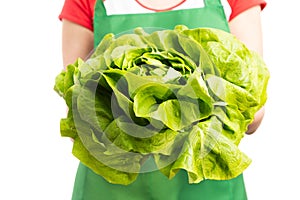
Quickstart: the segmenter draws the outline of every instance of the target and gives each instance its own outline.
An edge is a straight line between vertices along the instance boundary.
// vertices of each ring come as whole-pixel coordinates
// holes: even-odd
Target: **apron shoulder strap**
[[[96,0],[95,6],[94,9],[95,15],[96,13],[101,16],[106,16],[107,13],[106,12],[105,6],[104,5],[103,0]],[[95,11],[97,10],[98,12]]]
[[[222,6],[222,4],[220,0],[204,0],[205,6]]]

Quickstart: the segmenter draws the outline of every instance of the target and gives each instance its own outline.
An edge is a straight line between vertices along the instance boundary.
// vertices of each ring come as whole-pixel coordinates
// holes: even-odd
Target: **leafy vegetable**
[[[80,60],[70,65],[56,77],[54,89],[65,101],[69,108],[67,117],[61,120],[61,135],[74,138],[73,154],[82,162],[111,183],[128,185],[136,179],[146,160],[152,157],[160,171],[169,178],[174,177],[179,170],[183,169],[187,171],[190,183],[197,183],[205,179],[211,179],[222,180],[236,177],[248,167],[251,161],[244,153],[239,150],[238,146],[249,124],[253,121],[254,115],[264,104],[267,98],[266,90],[269,77],[269,73],[261,57],[257,54],[247,49],[244,44],[230,34],[217,29],[207,28],[188,29],[184,26],[178,26],[173,30],[156,31],[150,34],[146,33],[143,29],[137,28],[134,33],[116,37],[112,34],[106,35],[93,54],[86,62]]]

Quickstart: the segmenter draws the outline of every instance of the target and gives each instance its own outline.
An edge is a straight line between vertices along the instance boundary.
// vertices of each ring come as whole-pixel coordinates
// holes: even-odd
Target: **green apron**
[[[96,174],[87,167],[80,163],[78,169],[74,186],[72,199],[75,200],[247,200],[246,193],[242,175],[230,180],[219,181],[215,180],[205,180],[197,184],[189,184],[187,173],[183,170],[179,171],[174,178],[170,180],[159,171],[140,173],[136,181],[127,186],[114,184],[109,183],[100,176]],[[107,16],[105,8],[102,0],[98,0],[95,7],[94,28],[94,44],[97,46],[105,34],[110,33],[118,34],[139,27],[156,27],[160,29],[173,29],[176,25],[181,24],[185,25],[190,28],[205,27],[211,27],[221,29],[229,32],[228,24],[220,0],[204,0],[206,7],[181,10],[176,10],[164,12],[140,14],[116,15]]]

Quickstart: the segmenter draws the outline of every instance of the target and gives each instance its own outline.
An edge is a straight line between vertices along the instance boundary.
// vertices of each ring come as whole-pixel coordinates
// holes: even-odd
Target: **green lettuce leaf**
[[[65,100],[68,110],[67,117],[60,120],[61,136],[74,138],[73,154],[84,164],[111,183],[127,185],[135,181],[139,173],[145,169],[152,158],[155,166],[148,167],[150,171],[159,169],[165,176],[171,179],[182,169],[188,173],[189,183],[198,183],[205,179],[224,180],[233,178],[239,175],[250,165],[251,161],[238,147],[249,124],[253,121],[255,113],[264,105],[267,99],[267,87],[269,76],[269,72],[262,58],[256,53],[247,49],[245,45],[232,35],[220,30],[209,28],[202,28],[190,29],[184,26],[178,26],[173,30],[163,30],[147,33],[142,28],[138,28],[132,33],[119,36],[108,34],[102,40],[89,59],[85,61],[79,59],[56,76],[54,90]]]

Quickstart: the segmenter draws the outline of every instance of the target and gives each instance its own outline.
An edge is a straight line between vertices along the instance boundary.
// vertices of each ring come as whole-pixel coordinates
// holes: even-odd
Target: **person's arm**
[[[75,62],[77,58],[81,57],[84,61],[89,54],[93,49],[93,32],[90,30],[82,26],[67,20],[63,19],[62,22],[62,45],[63,65],[64,67]]]
[[[90,30],[82,26],[67,20],[63,19],[62,22],[62,46],[63,66],[65,67],[70,64],[74,63],[79,57],[83,59],[87,59],[86,58],[90,53],[93,49],[93,32]],[[71,141],[75,141],[72,138]]]
[[[260,15],[261,11],[261,7],[259,6],[255,6],[245,11],[237,16],[229,22],[230,31],[234,35],[245,44],[248,48],[257,52],[262,56],[263,56],[263,45],[262,38],[261,17]],[[247,134],[251,134],[255,132],[261,123],[262,120],[264,116],[265,110],[263,106],[256,114],[254,120],[248,127]]]

